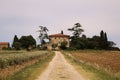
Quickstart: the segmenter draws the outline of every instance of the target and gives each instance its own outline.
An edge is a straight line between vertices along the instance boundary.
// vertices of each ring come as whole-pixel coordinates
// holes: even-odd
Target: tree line
[[[70,48],[73,49],[92,49],[107,50],[119,50],[119,48],[117,47],[113,47],[116,45],[113,41],[109,41],[107,35],[107,33],[102,30],[100,31],[100,35],[96,36],[98,35],[96,35],[91,38],[90,38],[85,35],[81,33],[84,32],[84,29],[80,28],[82,27],[80,23],[76,23],[73,27],[68,29],[69,31],[73,32],[73,34],[70,38]]]
[[[36,48],[36,41],[33,37],[32,35],[26,36],[22,36],[20,39],[16,36],[18,35],[15,35],[13,41],[12,48],[16,50],[24,49],[29,50],[34,49],[32,48]]]
[[[102,30],[101,30],[99,35],[94,35],[92,38],[88,37],[84,34],[81,34],[84,32],[84,28],[83,30],[82,27],[80,23],[75,23],[73,27],[68,29],[68,31],[72,32],[73,34],[74,35],[70,36],[70,47],[68,48],[65,46],[67,45],[66,42],[62,42],[60,48],[64,50],[67,49],[73,50],[86,49],[91,49],[106,50],[119,50],[119,48],[117,47],[113,47],[116,45],[113,41],[109,41],[107,35],[107,33]],[[16,36],[18,35],[15,35],[13,41],[12,48],[13,48],[17,50],[24,49],[29,50],[35,48],[36,48],[36,41],[33,37],[32,35],[26,36],[22,36],[20,39]],[[47,27],[39,26],[40,28],[41,29],[37,31],[40,33],[38,37],[40,39],[40,43],[42,45],[38,47],[41,47],[45,45],[45,44],[50,42],[50,39],[47,32],[48,32],[48,31]],[[64,31],[61,31],[61,35],[63,32]],[[54,47],[53,45],[52,47]]]

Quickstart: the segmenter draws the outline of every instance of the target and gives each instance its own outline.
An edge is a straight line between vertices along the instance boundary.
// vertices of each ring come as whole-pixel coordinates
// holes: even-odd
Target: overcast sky
[[[94,35],[99,35],[100,31],[103,30],[108,33],[108,39],[117,43],[117,46],[120,47],[120,0],[0,0],[0,41],[5,41],[12,42],[13,38],[15,34],[19,37],[23,35],[33,35],[35,39],[37,39],[38,33],[36,32],[39,28],[40,25],[45,26],[49,29],[49,34],[54,34],[58,33],[62,30],[64,30],[64,33],[67,34],[71,34],[71,32],[67,31],[67,29],[73,27],[74,24],[78,22],[82,25],[82,28],[86,31],[82,34],[86,34],[86,36],[91,37]]]

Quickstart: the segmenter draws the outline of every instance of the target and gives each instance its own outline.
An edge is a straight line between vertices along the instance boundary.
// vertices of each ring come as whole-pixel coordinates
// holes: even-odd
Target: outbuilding
[[[0,49],[2,50],[4,48],[8,48],[9,46],[9,42],[0,42]]]

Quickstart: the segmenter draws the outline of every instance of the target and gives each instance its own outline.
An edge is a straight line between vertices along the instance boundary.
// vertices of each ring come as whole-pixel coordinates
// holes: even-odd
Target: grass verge
[[[45,69],[48,65],[50,61],[51,61],[54,56],[54,53],[52,54],[45,59],[37,63],[27,67],[18,72],[13,75],[8,77],[9,78],[3,79],[6,80],[34,80],[41,74],[44,69],[45,71]]]
[[[90,65],[88,65],[84,63],[82,63],[78,61],[74,58],[70,58],[72,57],[68,56],[68,52],[64,52],[63,50],[62,54],[63,53],[68,62],[72,64],[79,73],[83,75],[84,78],[85,76],[86,80],[120,80],[120,78],[113,76],[106,72],[102,70],[100,70]]]

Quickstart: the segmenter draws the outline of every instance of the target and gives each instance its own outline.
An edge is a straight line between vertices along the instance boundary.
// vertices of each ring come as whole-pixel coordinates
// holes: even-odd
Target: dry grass
[[[88,63],[86,64],[92,65],[98,68],[98,69],[102,69],[108,72],[118,75],[120,75],[120,52],[116,51],[72,51],[70,52],[73,57],[75,57],[75,58],[83,63]]]

